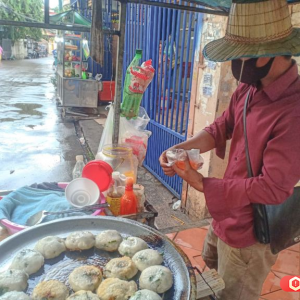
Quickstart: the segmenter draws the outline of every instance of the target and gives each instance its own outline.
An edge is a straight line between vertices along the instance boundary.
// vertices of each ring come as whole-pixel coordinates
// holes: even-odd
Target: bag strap
[[[253,177],[253,172],[252,170],[250,157],[248,144],[247,131],[246,116],[247,118],[247,109],[249,100],[250,92],[250,88],[247,94],[244,106],[243,115],[243,121],[244,131],[245,141],[246,159],[247,163],[248,177]]]

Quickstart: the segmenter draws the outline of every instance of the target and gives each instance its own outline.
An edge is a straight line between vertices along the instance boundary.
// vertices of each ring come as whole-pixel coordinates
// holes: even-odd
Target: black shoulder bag
[[[254,216],[254,229],[257,240],[261,243],[266,244],[270,244],[271,250],[273,254],[276,254],[282,250],[300,242],[300,187],[295,187],[292,195],[285,201],[282,204],[276,205],[252,204]],[[243,115],[243,119],[245,142],[246,156],[248,173],[248,177],[253,177],[253,173],[251,163],[248,145],[246,120],[248,103],[250,92],[249,90],[246,98]]]

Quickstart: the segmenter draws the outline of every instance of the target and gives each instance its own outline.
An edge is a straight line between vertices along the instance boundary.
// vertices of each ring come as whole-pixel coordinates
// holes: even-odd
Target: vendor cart
[[[75,107],[96,108],[98,104],[98,94],[100,86],[98,81],[92,78],[88,78],[86,71],[88,67],[87,59],[87,55],[84,54],[84,48],[86,41],[84,34],[76,35],[65,32],[57,37],[57,95],[63,107]]]

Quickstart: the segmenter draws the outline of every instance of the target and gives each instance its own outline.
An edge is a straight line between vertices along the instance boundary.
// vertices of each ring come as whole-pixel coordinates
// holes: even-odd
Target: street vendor
[[[203,250],[203,259],[209,268],[215,268],[224,279],[226,287],[217,294],[219,300],[258,300],[265,280],[276,260],[277,256],[272,254],[269,244],[259,244],[254,233],[253,204],[281,204],[291,195],[293,188],[300,179],[300,81],[297,64],[291,57],[300,55],[300,30],[292,27],[287,0],[233,0],[228,21],[226,34],[224,38],[210,42],[204,49],[203,55],[209,60],[218,62],[232,61],[232,73],[240,83],[232,96],[228,109],[209,126],[189,140],[173,147],[180,149],[201,149],[202,153],[215,149],[218,156],[224,160],[227,140],[231,140],[231,147],[227,168],[223,179],[207,178],[191,168],[187,159],[184,171],[174,165],[170,168],[167,164],[166,151],[160,156],[160,163],[166,175],[171,176],[177,174],[191,186],[204,194],[208,209],[213,219],[212,225],[208,231]],[[243,109],[248,94],[247,135],[252,166],[255,176],[248,179],[243,121]]]

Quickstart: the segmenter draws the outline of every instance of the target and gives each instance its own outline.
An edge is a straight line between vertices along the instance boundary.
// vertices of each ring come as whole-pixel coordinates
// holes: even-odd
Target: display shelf
[[[79,36],[69,36],[64,33],[58,37],[57,48],[58,55],[57,78],[58,85],[57,92],[59,98],[63,106],[70,107],[97,107],[98,101],[99,84],[96,80],[90,79],[82,79],[82,70],[88,68],[88,63],[83,53],[83,47],[86,39],[84,32]],[[70,60],[69,57],[73,58],[77,57],[77,60]]]

